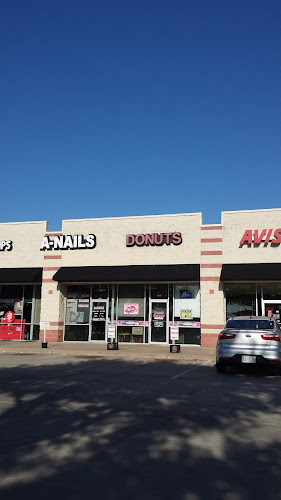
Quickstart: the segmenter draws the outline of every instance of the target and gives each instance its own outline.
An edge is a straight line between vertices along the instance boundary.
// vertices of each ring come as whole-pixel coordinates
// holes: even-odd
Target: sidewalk
[[[48,347],[43,349],[41,342],[15,341],[0,341],[0,353],[18,354],[63,355],[86,357],[100,357],[121,358],[156,359],[165,359],[182,361],[203,362],[208,360],[215,363],[215,348],[203,348],[200,346],[181,346],[181,353],[170,353],[170,349],[169,345],[159,345],[119,344],[119,349],[115,351],[111,350],[107,350],[106,344],[82,343],[48,343]]]

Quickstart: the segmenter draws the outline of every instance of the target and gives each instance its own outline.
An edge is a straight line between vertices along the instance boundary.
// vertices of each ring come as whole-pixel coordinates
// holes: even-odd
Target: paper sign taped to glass
[[[181,309],[180,312],[180,319],[191,319],[193,318],[192,314],[192,310],[185,309]]]
[[[123,306],[123,315],[131,315],[135,316],[139,315],[139,303],[124,303]]]
[[[84,319],[84,312],[78,311],[77,312],[71,311],[69,320],[70,322],[83,323]]]

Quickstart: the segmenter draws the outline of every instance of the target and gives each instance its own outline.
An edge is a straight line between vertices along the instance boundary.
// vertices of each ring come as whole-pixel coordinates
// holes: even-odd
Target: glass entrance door
[[[91,334],[91,341],[105,341],[106,337],[107,312],[107,300],[103,300],[92,300],[92,311]]]
[[[160,301],[160,300],[157,301],[151,300],[151,324],[150,322],[151,332],[150,338],[151,342],[161,343],[159,342],[167,343],[167,322],[168,304],[167,300]]]

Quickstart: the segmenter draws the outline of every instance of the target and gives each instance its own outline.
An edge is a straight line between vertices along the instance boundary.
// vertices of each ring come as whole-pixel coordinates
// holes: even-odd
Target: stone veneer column
[[[50,322],[50,327],[46,327],[46,342],[63,342],[64,313],[65,303],[64,299],[65,295],[65,286],[53,280],[52,278],[55,273],[61,266],[61,251],[56,251],[54,254],[53,251],[45,251],[44,258],[44,263],[42,279],[41,313],[40,320],[42,322]],[[40,328],[40,340],[42,343],[44,336],[44,328]],[[52,234],[48,233],[48,236],[60,235],[58,233]]]
[[[220,281],[220,277],[222,265],[222,225],[216,225],[212,226],[201,226],[201,258],[200,273],[201,303],[201,345],[204,347],[215,347],[217,340],[218,334],[223,327],[225,322],[224,301],[223,285]]]

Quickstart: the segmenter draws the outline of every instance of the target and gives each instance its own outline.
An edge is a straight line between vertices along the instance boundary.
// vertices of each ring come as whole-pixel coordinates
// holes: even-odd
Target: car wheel
[[[225,371],[225,367],[226,369],[225,365],[219,364],[221,363],[216,363],[216,369],[218,373],[224,373]]]

